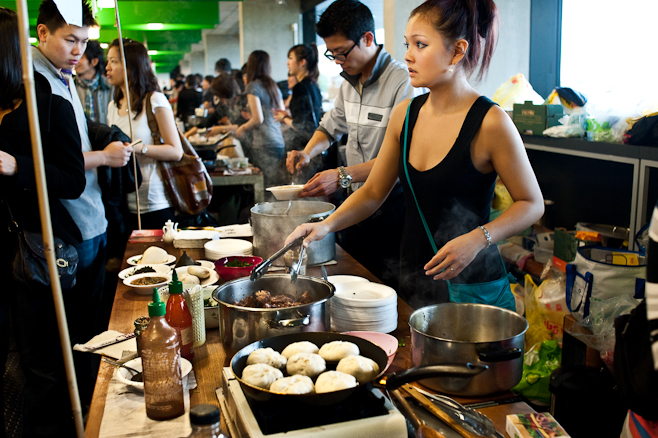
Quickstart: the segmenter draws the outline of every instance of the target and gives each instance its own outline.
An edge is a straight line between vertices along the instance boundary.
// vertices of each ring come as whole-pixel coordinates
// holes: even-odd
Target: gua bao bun
[[[146,249],[143,254],[141,259],[139,260],[138,264],[160,264],[165,263],[168,259],[168,253],[164,249],[157,247],[153,246]]]
[[[262,363],[266,364],[278,369],[285,369],[287,361],[286,357],[283,356],[279,353],[268,347],[269,348],[263,348],[257,349],[250,353],[247,360],[247,365]]]
[[[357,345],[351,342],[343,341],[333,341],[323,345],[320,349],[318,354],[327,361],[334,362],[339,361],[345,357],[352,355],[359,355],[360,351]]]
[[[289,377],[285,377],[274,382],[271,386],[269,390],[273,392],[285,394],[307,394],[315,392],[314,384],[310,377],[302,375],[294,375]]]
[[[376,377],[379,373],[379,367],[377,363],[371,359],[358,355],[348,356],[340,360],[337,366],[336,370],[354,376],[360,384],[367,383]]]
[[[272,383],[278,379],[283,378],[283,374],[280,370],[265,364],[260,363],[246,366],[243,371],[242,376],[242,380],[247,383],[254,386],[265,389],[269,389]]]
[[[324,359],[317,354],[309,353],[296,353],[288,359],[286,370],[289,375],[303,375],[314,378],[326,370],[326,363]]]
[[[309,353],[313,353],[318,354],[319,348],[314,343],[307,341],[301,341],[299,342],[292,343],[285,347],[281,354],[289,359],[292,356],[297,353],[302,353],[300,352]]]
[[[205,279],[210,277],[210,273],[208,269],[207,269],[203,267],[191,266],[187,268],[187,273],[194,276],[198,277],[200,279]]]
[[[321,374],[318,378],[315,385],[315,389],[317,393],[326,393],[355,387],[357,386],[357,382],[354,376],[337,371],[328,371]]]

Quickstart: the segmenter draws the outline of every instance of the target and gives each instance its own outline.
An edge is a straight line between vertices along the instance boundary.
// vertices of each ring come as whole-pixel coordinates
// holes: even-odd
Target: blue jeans
[[[25,399],[23,409],[23,437],[56,437],[75,436],[75,431],[53,299],[50,288],[22,290],[13,284],[11,307],[15,335],[21,359],[21,365],[25,378]],[[76,245],[79,256],[76,287],[63,293],[71,345],[86,342],[97,333],[96,322],[104,284],[106,249],[106,233]],[[73,354],[82,407],[90,402],[95,381],[94,364],[98,359],[89,353],[75,352]]]

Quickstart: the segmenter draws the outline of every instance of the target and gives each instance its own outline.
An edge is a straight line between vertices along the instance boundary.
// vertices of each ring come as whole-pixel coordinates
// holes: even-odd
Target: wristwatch
[[[345,168],[346,167],[341,166],[337,168],[339,173],[339,178],[338,182],[341,188],[346,189],[351,186],[352,180],[352,176],[348,174]]]
[[[145,155],[147,153],[148,149],[146,145],[144,144],[143,144],[141,149],[140,152],[141,155]]]

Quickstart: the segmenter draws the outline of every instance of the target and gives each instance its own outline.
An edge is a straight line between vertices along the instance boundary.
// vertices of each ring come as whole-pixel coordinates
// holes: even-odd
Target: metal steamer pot
[[[414,366],[432,365],[439,363],[468,363],[487,366],[488,370],[472,378],[449,377],[423,380],[421,384],[440,392],[462,396],[483,396],[509,390],[521,380],[522,375],[525,334],[528,327],[526,319],[511,311],[490,305],[457,303],[445,303],[417,309],[410,317],[409,323],[411,330],[412,354],[412,362]]]
[[[405,384],[429,377],[447,376],[460,376],[464,377],[473,376],[486,371],[486,367],[469,364],[463,365],[438,365],[414,368],[390,375],[384,376],[388,362],[387,354],[383,349],[367,340],[353,336],[329,332],[319,333],[301,333],[278,336],[254,342],[236,353],[231,360],[231,369],[246,396],[252,401],[259,403],[274,403],[278,406],[284,406],[292,417],[297,411],[296,407],[303,405],[327,406],[341,403],[351,396],[356,392],[370,392],[374,386],[389,390],[393,390]],[[268,390],[254,386],[241,379],[249,354],[259,348],[271,348],[281,353],[287,345],[301,341],[309,341],[320,347],[326,343],[334,341],[348,341],[357,345],[360,351],[360,355],[371,359],[377,363],[381,373],[369,381],[353,388],[343,389],[325,393],[317,393],[300,395],[273,393]],[[337,363],[327,362],[327,370],[336,369]]]
[[[298,226],[304,223],[323,221],[335,210],[335,206],[330,203],[318,201],[299,201],[291,201],[290,209],[286,215],[285,213],[289,206],[289,201],[260,203],[251,208],[251,221],[253,232],[253,253],[265,259],[284,246],[285,239]],[[332,232],[319,241],[313,242],[307,247],[308,265],[319,264],[332,260],[335,256],[335,234]],[[274,263],[283,266],[285,260],[281,258]]]
[[[335,289],[331,283],[316,277],[298,276],[297,281],[293,284],[288,274],[268,274],[255,281],[250,281],[249,277],[237,279],[223,284],[213,292],[213,296],[218,302],[220,326],[220,334],[224,347],[233,352],[237,351],[249,344],[259,340],[283,334],[330,330],[329,312],[326,306],[327,300],[332,297]],[[284,308],[253,308],[236,306],[232,304],[252,295],[259,290],[268,290],[272,296],[287,294],[298,298],[307,290],[314,301],[304,305]]]

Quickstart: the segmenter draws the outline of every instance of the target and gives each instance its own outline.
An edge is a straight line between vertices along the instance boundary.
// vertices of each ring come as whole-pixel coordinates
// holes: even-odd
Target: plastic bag
[[[559,120],[560,124],[549,128],[543,131],[543,135],[557,138],[576,137],[582,137],[585,135],[586,123],[586,113],[580,112],[566,115]]]
[[[526,318],[529,324],[525,339],[525,346],[527,351],[546,340],[555,340],[561,342],[563,337],[563,324],[564,316],[569,314],[566,301],[566,281],[564,275],[548,262],[541,278],[545,278],[541,285],[537,286],[528,274],[525,278],[525,285],[526,291],[525,304]]]
[[[520,73],[515,75],[501,85],[496,91],[492,100],[501,106],[501,108],[507,111],[512,111],[514,103],[523,103],[527,101],[531,101],[536,105],[541,105],[544,103],[544,99],[534,90],[523,74]]]
[[[562,351],[557,341],[543,341],[541,345],[537,345],[527,351],[524,356],[523,371],[521,380],[516,386],[512,388],[513,392],[523,395],[535,403],[546,405],[550,404],[551,393],[549,387],[551,373],[560,366]]]
[[[597,301],[592,301],[590,307],[590,314],[578,323],[590,331],[591,335],[579,333],[572,333],[572,335],[580,340],[588,346],[600,352],[601,358],[611,371],[613,371],[615,343],[615,332],[614,323],[616,318],[621,315],[630,313],[640,302],[629,295],[620,295],[609,299]]]

